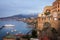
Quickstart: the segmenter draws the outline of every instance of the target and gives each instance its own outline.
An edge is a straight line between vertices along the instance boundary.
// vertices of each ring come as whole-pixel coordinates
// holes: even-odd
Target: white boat
[[[8,24],[3,25],[6,27],[4,28],[12,28],[16,25]]]
[[[12,27],[16,25],[8,24],[3,25],[6,27]]]

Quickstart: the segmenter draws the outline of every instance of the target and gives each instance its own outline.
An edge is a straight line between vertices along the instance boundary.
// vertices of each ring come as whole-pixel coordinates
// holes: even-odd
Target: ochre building
[[[60,29],[60,0],[55,0],[57,1],[53,2],[52,6],[46,6],[44,9],[43,13],[42,14],[38,14],[38,18],[37,19],[38,22],[37,25],[38,23],[37,27],[38,25],[37,29],[40,30],[41,30],[45,27],[52,27],[56,29],[56,31],[59,27]]]

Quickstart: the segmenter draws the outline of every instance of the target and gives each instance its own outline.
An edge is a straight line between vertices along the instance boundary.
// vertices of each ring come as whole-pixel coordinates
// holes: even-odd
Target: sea
[[[7,32],[11,34],[17,34],[21,33],[22,34],[26,34],[31,30],[33,29],[29,27],[28,28],[28,24],[26,22],[14,20],[0,20],[0,28],[1,28],[3,29],[0,29],[0,40],[2,40],[5,35],[6,37]],[[2,28],[2,25],[3,26],[7,24],[7,25],[10,24],[15,26],[11,27],[6,27]]]

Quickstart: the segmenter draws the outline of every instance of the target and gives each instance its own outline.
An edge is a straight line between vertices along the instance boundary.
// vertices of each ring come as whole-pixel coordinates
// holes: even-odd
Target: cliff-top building
[[[38,22],[38,26],[37,29],[41,30],[45,27],[49,27],[50,26],[56,29],[60,28],[60,0],[55,0],[57,1],[53,2],[52,6],[46,6],[44,9],[43,13],[42,14],[38,14],[38,20],[37,18]]]

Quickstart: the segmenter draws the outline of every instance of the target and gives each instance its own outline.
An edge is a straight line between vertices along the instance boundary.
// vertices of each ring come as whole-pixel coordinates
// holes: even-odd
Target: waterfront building
[[[57,1],[53,2],[52,6],[46,6],[43,11],[43,13],[38,14],[38,18],[37,19],[38,22],[37,25],[38,23],[37,28],[38,30],[42,30],[44,27],[48,27],[49,26],[55,28],[57,30],[59,27],[60,29],[60,0],[55,0]]]

